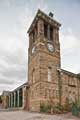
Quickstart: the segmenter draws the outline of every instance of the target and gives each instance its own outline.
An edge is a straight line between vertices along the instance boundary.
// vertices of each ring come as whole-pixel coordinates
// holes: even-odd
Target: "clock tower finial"
[[[30,102],[30,109],[33,111],[37,110],[38,112],[40,109],[40,105],[45,102],[45,103],[49,102],[51,98],[55,100],[57,104],[58,100],[58,95],[57,97],[58,89],[58,83],[57,85],[58,79],[57,72],[57,68],[60,67],[60,52],[59,35],[59,27],[62,25],[56,21],[52,18],[52,13],[50,13],[50,16],[46,15],[45,13],[40,10],[38,10],[38,11],[29,29],[28,28],[29,40],[29,56],[28,61],[29,59],[28,66],[29,70],[28,78],[30,86],[30,98],[29,96]]]

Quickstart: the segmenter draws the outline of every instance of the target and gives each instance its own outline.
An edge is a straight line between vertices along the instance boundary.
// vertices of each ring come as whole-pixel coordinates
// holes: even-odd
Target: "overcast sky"
[[[54,18],[62,24],[60,31],[60,35],[61,53],[61,58],[62,68],[72,72],[79,73],[80,71],[80,0],[0,0],[0,92],[2,92],[4,90],[11,90],[27,81],[28,80],[27,76],[28,56],[28,38],[27,31],[36,13],[38,8],[39,8],[48,14],[50,11],[54,13]]]

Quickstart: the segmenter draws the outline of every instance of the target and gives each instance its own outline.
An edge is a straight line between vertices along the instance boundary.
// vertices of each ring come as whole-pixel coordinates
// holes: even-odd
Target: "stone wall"
[[[2,108],[6,109],[7,107],[8,109],[8,96],[4,95],[3,97],[2,95]]]
[[[69,72],[62,71],[61,73],[61,77],[62,91],[62,104],[65,104],[66,100],[67,97],[69,99],[69,103],[76,102],[77,101],[78,103],[79,99],[79,90],[80,88],[78,86],[79,79],[78,79],[77,75]]]

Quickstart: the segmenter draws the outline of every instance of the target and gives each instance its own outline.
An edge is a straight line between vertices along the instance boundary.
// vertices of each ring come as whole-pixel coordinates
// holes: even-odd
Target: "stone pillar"
[[[40,19],[38,22],[37,26],[38,30],[38,37],[43,36],[44,36],[44,21]]]
[[[26,96],[26,87],[23,87],[23,92],[22,90],[23,94],[23,101],[22,102],[23,106],[22,104],[24,110],[26,106],[26,98],[25,100]]]
[[[11,106],[10,105],[11,99],[10,98],[10,94],[9,97],[9,109]]]
[[[17,105],[19,108],[19,89],[17,92]]]
[[[16,95],[15,97],[15,91],[14,93],[14,107],[16,106],[15,103],[16,98],[15,100]]]
[[[50,25],[48,23],[47,35],[48,36],[48,40],[50,40]]]
[[[11,109],[13,106],[13,96],[11,92]]]

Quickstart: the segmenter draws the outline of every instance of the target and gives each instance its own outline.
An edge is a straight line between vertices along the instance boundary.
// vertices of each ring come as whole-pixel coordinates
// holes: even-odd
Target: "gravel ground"
[[[75,117],[71,115],[71,113],[66,114],[62,114],[58,115],[60,114],[56,115],[49,115],[36,113],[32,113],[24,111],[1,111],[0,114],[0,120],[80,120],[80,118]]]

